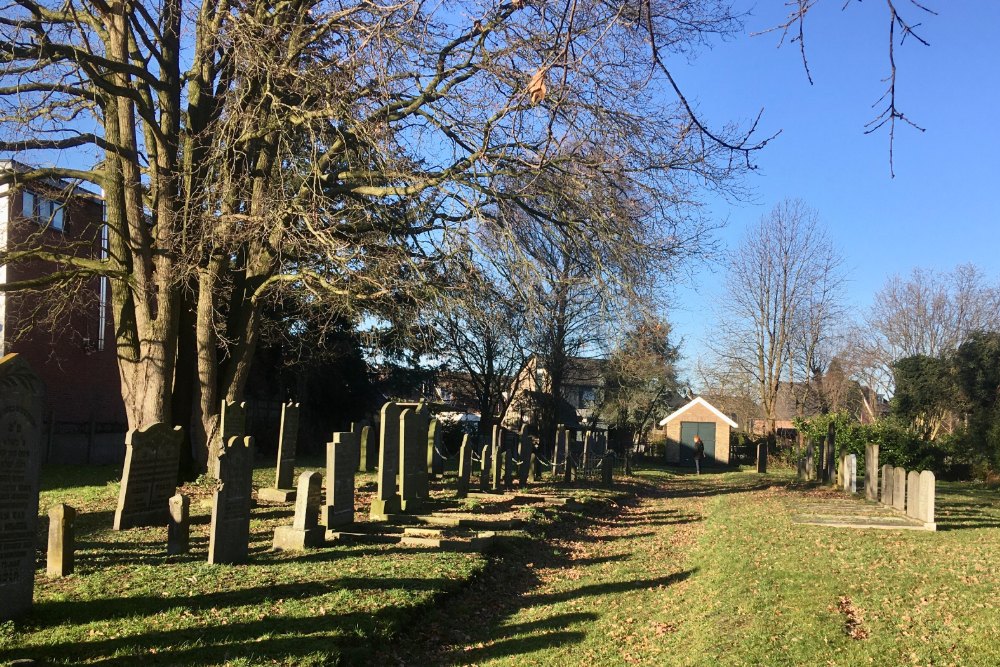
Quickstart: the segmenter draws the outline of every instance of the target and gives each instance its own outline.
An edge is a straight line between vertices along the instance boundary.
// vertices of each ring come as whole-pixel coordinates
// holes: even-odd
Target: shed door
[[[714,456],[716,440],[716,422],[681,422],[681,428],[680,465],[694,465],[694,439],[696,435],[700,436],[704,444],[704,450],[705,456],[704,463],[708,464],[716,462]]]

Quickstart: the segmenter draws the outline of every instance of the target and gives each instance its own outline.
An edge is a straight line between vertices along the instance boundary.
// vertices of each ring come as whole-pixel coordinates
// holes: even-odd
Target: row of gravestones
[[[552,473],[556,478],[561,477],[569,481],[574,470],[580,473],[588,474],[603,463],[608,456],[607,435],[604,431],[585,431],[581,440],[575,441],[570,430],[559,424],[557,429],[551,465]]]
[[[926,529],[935,529],[935,492],[936,482],[934,473],[928,470],[907,472],[904,468],[885,464],[882,468],[881,495],[880,503],[903,512],[909,517],[921,522]]]

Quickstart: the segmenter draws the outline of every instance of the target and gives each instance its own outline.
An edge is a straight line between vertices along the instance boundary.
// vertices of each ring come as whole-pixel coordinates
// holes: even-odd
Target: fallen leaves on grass
[[[869,638],[869,632],[864,626],[864,615],[862,610],[854,606],[850,597],[846,596],[840,596],[838,602],[838,608],[841,614],[845,615],[845,624],[844,628],[847,635],[855,640],[862,640]]]

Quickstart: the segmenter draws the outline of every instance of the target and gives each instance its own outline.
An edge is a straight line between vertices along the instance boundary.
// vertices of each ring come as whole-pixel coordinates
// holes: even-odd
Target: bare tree
[[[887,398],[894,393],[892,365],[900,359],[914,356],[937,357],[954,351],[975,331],[1000,331],[1000,283],[990,282],[980,269],[971,264],[964,264],[945,274],[916,267],[907,279],[897,275],[890,278],[876,294],[871,308],[859,326],[852,332],[850,342],[844,353],[849,373],[875,393]],[[866,400],[866,409],[874,414],[876,407],[869,396]]]
[[[727,264],[726,291],[719,317],[721,334],[712,345],[713,352],[723,364],[737,369],[737,373],[752,379],[769,430],[773,431],[781,383],[794,381],[796,367],[811,373],[817,362],[817,352],[835,310],[840,261],[839,256],[821,225],[817,213],[799,200],[786,200],[778,205],[747,233],[740,245],[731,253]]]

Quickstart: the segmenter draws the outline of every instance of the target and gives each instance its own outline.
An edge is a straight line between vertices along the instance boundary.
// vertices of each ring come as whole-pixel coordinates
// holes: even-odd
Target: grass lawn
[[[334,546],[302,555],[269,552],[273,527],[290,521],[289,507],[262,504],[253,511],[251,563],[234,567],[206,565],[210,489],[192,487],[193,554],[168,559],[164,552],[165,528],[111,532],[119,469],[47,468],[43,477],[42,514],[55,502],[68,502],[83,513],[78,522],[77,573],[62,580],[37,579],[34,612],[21,622],[0,624],[0,661],[29,657],[56,664],[324,665],[328,664],[655,665],[999,665],[1000,653],[1000,494],[967,483],[938,485],[938,533],[841,529],[791,523],[796,503],[830,495],[832,491],[796,486],[788,473],[731,472],[696,476],[675,471],[646,470],[615,493],[584,492],[602,499],[579,510],[530,509],[527,528],[509,534],[490,555],[456,554],[393,546]],[[358,510],[366,512],[373,484],[371,475],[359,477]],[[269,485],[270,467],[256,470],[255,486]]]
[[[76,571],[69,577],[49,581],[44,575],[44,552],[39,552],[33,613],[21,621],[0,624],[0,664],[18,658],[35,658],[49,664],[134,665],[138,664],[319,665],[366,662],[371,653],[443,596],[467,584],[488,563],[483,555],[381,545],[334,546],[304,554],[270,552],[274,527],[291,522],[292,506],[261,503],[252,513],[250,564],[235,566],[209,566],[206,561],[212,489],[190,485],[183,490],[192,495],[192,553],[172,558],[165,554],[166,528],[140,528],[117,532],[111,528],[119,487],[120,468],[50,467],[44,469],[40,508],[39,545],[45,544],[48,508],[63,501],[78,509]],[[357,512],[365,520],[374,486],[374,475],[358,475]],[[273,466],[255,469],[255,488],[273,483]]]

